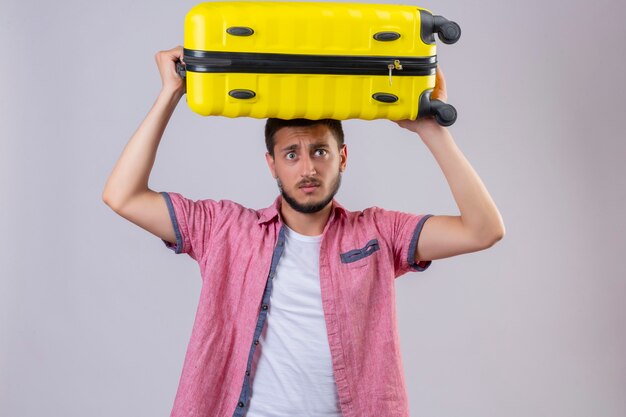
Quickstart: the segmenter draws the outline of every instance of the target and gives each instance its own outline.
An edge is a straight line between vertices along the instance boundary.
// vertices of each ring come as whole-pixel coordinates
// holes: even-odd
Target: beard
[[[338,191],[341,183],[341,173],[338,174],[331,187],[329,194],[324,198],[318,202],[313,202],[305,204],[300,203],[292,196],[284,190],[281,181],[277,177],[277,184],[283,198],[292,208],[298,212],[308,214],[319,212],[331,202]]]

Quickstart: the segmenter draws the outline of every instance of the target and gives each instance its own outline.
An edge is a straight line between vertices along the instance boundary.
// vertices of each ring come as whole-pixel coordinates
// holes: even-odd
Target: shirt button
[[[268,309],[268,305],[264,304],[262,307],[263,310],[267,310]]]
[[[246,371],[246,375],[249,376],[250,374],[250,372],[248,371]]]
[[[244,403],[243,402],[239,402],[238,405],[240,407],[244,407]]]
[[[256,339],[254,342],[255,345],[258,345],[259,343],[258,339],[257,341]]]
[[[283,241],[279,241],[278,244],[278,246],[283,246]]]

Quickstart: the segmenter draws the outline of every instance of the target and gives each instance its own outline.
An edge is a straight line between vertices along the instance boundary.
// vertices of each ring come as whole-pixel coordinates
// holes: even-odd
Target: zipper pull
[[[403,68],[400,62],[400,60],[396,59],[393,64],[389,64],[388,66],[389,72],[389,79],[390,87],[392,84],[392,70],[394,69],[398,70],[402,70]]]

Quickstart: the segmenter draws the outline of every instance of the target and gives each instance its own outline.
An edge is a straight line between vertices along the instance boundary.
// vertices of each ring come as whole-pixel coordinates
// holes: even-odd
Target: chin
[[[310,214],[318,212],[328,206],[331,202],[339,188],[341,180],[341,176],[338,176],[333,189],[333,192],[329,193],[327,189],[321,185],[312,193],[308,195],[302,195],[303,191],[299,187],[292,189],[288,192],[285,192],[279,179],[277,179],[277,184],[283,198],[291,208],[301,213]]]

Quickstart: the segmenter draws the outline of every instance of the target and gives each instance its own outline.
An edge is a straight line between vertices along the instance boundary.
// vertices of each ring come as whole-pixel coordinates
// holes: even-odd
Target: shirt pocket
[[[377,239],[371,239],[365,246],[361,248],[350,250],[344,253],[340,253],[340,258],[342,263],[352,267],[359,267],[367,265],[369,262],[371,254],[372,255],[380,249],[380,247]]]

